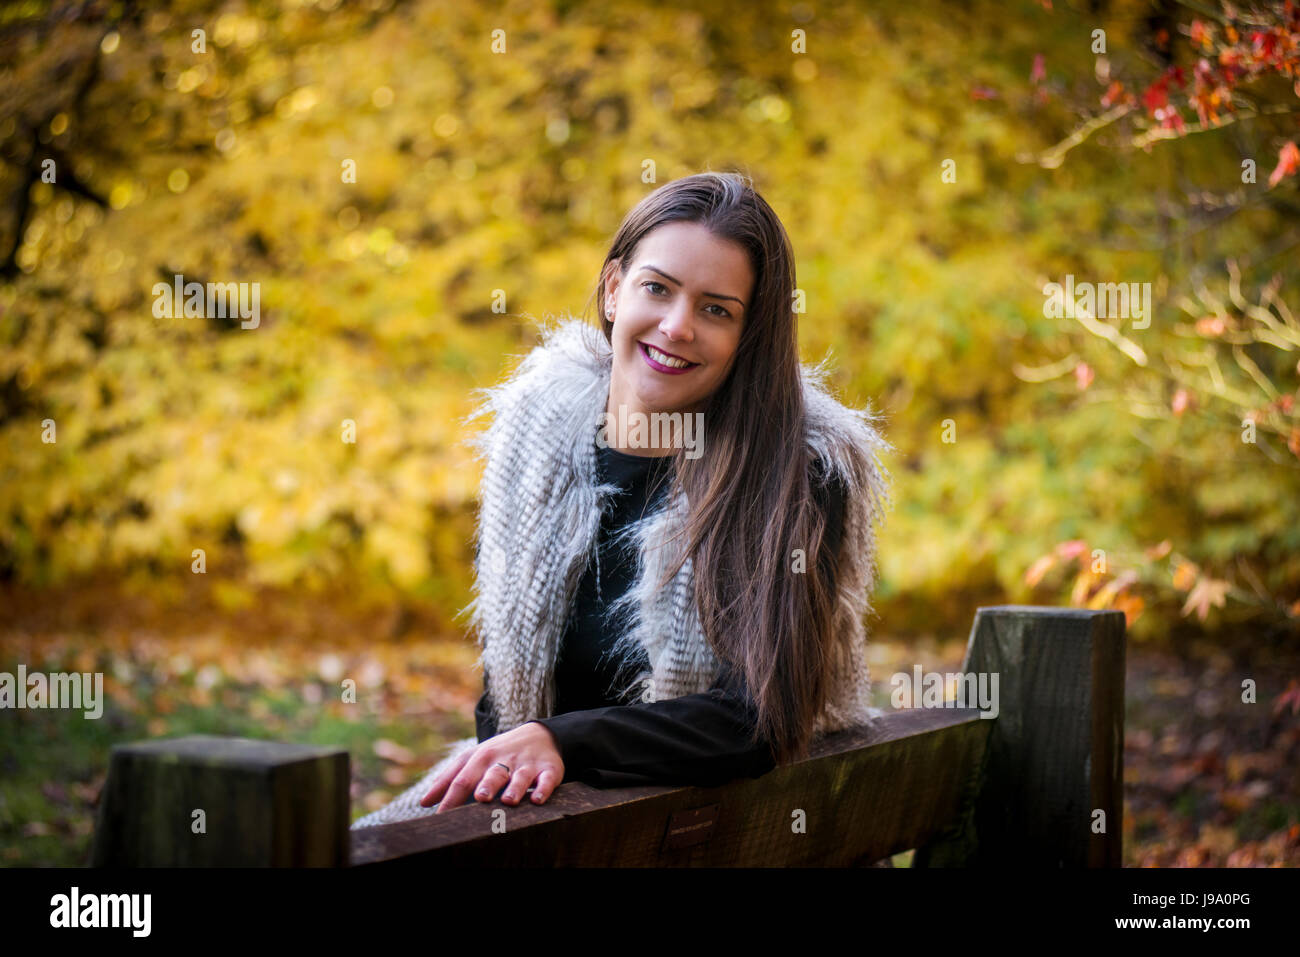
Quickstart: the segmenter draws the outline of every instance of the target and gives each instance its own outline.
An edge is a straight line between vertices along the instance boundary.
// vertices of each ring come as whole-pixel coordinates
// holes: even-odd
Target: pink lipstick
[[[637,346],[646,363],[653,369],[664,374],[674,375],[683,374],[690,371],[699,364],[695,363],[683,368],[666,365],[652,358],[647,349],[646,345],[638,341]]]

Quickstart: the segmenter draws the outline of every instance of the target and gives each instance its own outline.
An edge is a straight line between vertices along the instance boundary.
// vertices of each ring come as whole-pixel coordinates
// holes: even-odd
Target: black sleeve
[[[742,676],[724,667],[709,691],[661,701],[587,709],[535,720],[553,733],[565,764],[565,781],[580,780],[597,787],[609,787],[660,784],[718,785],[739,777],[759,777],[776,767],[771,744],[762,738],[753,743],[750,736],[758,715]],[[813,490],[828,511],[827,550],[833,556],[842,541],[843,483],[818,479]],[[496,733],[496,720],[486,690],[475,713],[480,742]]]
[[[725,671],[707,692],[659,701],[588,709],[536,720],[554,734],[565,765],[565,780],[580,780],[598,787],[664,784],[718,785],[739,777],[757,778],[776,767],[770,745],[763,738],[751,744],[751,732],[757,717],[750,697],[742,691],[743,682],[730,680]]]
[[[750,734],[757,712],[741,681],[725,670],[707,692],[654,702],[612,706],[570,712],[536,721],[552,731],[565,764],[565,781],[580,780],[598,787],[677,783],[701,785],[721,784],[740,776],[757,777],[776,767],[771,748],[764,739],[752,744]],[[474,712],[479,742],[496,735],[497,717],[486,687]]]
[[[475,711],[476,734],[479,744],[497,734],[497,717],[487,687],[487,677],[485,672],[484,683],[484,690],[476,706]]]

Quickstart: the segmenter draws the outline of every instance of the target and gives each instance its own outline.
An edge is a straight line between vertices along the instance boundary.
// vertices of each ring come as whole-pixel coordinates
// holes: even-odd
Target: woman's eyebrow
[[[705,297],[737,301],[743,308],[746,304],[738,297],[710,292],[704,292]],[[680,286],[682,284],[679,280],[655,266],[647,264],[640,268],[653,271],[665,277]]]

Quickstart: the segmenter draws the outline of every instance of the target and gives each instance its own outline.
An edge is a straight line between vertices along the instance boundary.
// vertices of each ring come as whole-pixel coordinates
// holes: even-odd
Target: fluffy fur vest
[[[613,354],[601,331],[581,320],[568,319],[552,329],[501,386],[479,391],[486,398],[468,420],[492,414],[491,427],[470,441],[483,459],[474,597],[468,608],[502,733],[534,718],[551,716],[554,699],[553,667],[578,584],[594,551],[604,501],[617,487],[597,484],[594,438],[607,406]],[[887,481],[876,455],[887,448],[869,413],[848,409],[826,393],[823,368],[801,367],[807,415],[806,440],[815,455],[839,475],[848,493],[837,607],[837,633],[843,653],[833,676],[833,692],[817,732],[836,730],[870,719],[864,621],[876,578],[874,524],[888,500]],[[640,674],[634,700],[654,701],[707,691],[719,669],[696,614],[690,559],[661,593],[653,588],[671,554],[665,544],[685,521],[687,502],[678,495],[628,530],[640,558],[635,582],[614,609],[625,626],[612,654],[624,664],[643,647],[651,668]]]
[[[468,441],[483,463],[472,602],[466,606],[497,715],[499,734],[552,712],[555,696],[554,665],[581,577],[593,556],[604,503],[618,487],[598,484],[594,440],[608,403],[613,351],[598,328],[571,317],[543,332],[543,340],[500,385],[476,391],[483,399],[465,423],[491,415],[491,426]],[[805,437],[814,455],[841,479],[847,495],[835,618],[837,644],[828,703],[814,731],[819,734],[869,722],[881,713],[870,706],[865,624],[876,577],[875,528],[889,502],[888,477],[876,457],[891,448],[877,431],[875,414],[845,407],[826,391],[824,365],[800,367],[806,408]],[[624,629],[612,652],[621,666],[638,659],[643,648],[650,665],[627,690],[627,700],[655,701],[707,691],[720,667],[703,633],[693,598],[693,573],[689,558],[662,592],[654,587],[671,556],[666,543],[685,521],[687,502],[678,494],[624,532],[636,543],[639,569],[631,587],[610,610]],[[354,824],[354,828],[433,813],[417,804],[435,775],[476,740],[457,741],[443,760],[397,800]]]

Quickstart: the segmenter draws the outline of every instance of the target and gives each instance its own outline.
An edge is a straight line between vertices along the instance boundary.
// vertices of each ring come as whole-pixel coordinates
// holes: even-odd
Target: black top
[[[719,785],[740,776],[757,777],[776,767],[769,743],[750,744],[749,736],[758,715],[742,678],[725,667],[709,691],[656,702],[621,701],[616,693],[627,678],[606,655],[618,634],[605,608],[631,586],[637,570],[636,544],[630,537],[614,542],[616,532],[657,508],[671,481],[671,457],[638,456],[596,446],[598,482],[616,484],[621,489],[603,515],[596,545],[597,561],[590,563],[578,586],[574,608],[555,663],[555,715],[537,720],[553,733],[565,765],[564,781],[581,780],[598,787],[656,784]],[[843,531],[844,489],[838,481],[826,485],[818,472],[813,492],[829,511],[826,538],[832,553],[838,549]],[[496,734],[497,718],[486,686],[475,712],[477,737],[480,742]],[[638,671],[650,667],[643,651]]]

